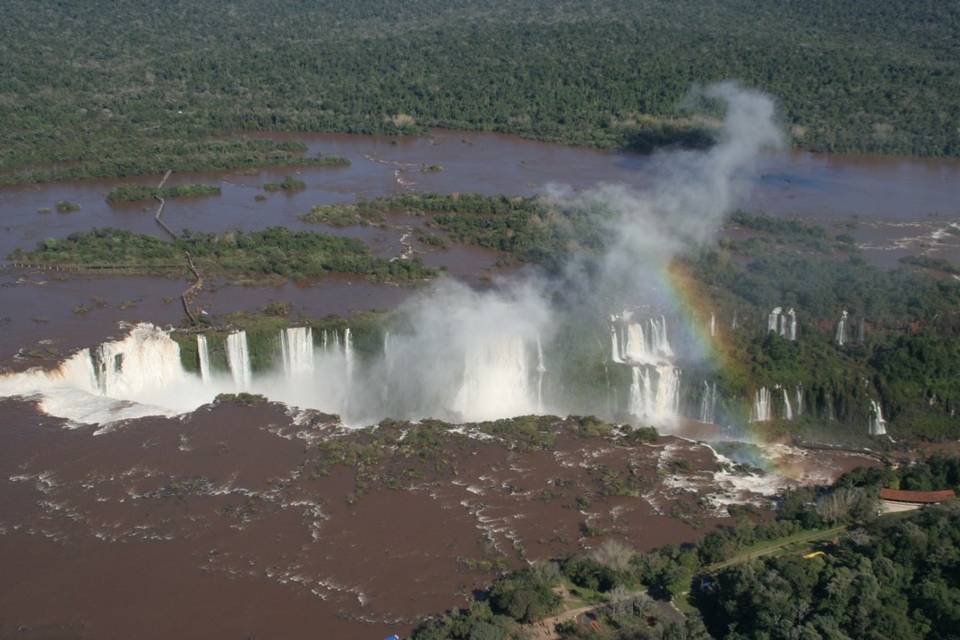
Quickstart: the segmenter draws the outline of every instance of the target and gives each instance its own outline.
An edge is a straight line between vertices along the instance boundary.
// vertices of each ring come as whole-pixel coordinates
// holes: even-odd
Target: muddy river
[[[445,435],[444,462],[405,476],[407,460],[387,459],[373,481],[351,467],[327,468],[318,443],[343,437],[324,416],[292,414],[276,406],[209,405],[177,419],[145,418],[100,435],[41,414],[29,401],[0,400],[0,630],[0,638],[326,637],[353,640],[406,632],[420,616],[465,604],[472,590],[491,580],[490,562],[513,566],[590,547],[605,535],[625,539],[640,549],[698,538],[715,526],[728,523],[726,504],[761,499],[782,482],[820,482],[871,459],[840,454],[810,454],[787,447],[770,453],[791,476],[732,477],[708,447],[675,437],[625,448],[603,438],[580,439],[560,430],[555,447],[545,451],[519,451],[468,433]],[[402,190],[534,194],[561,183],[582,190],[604,182],[644,186],[657,158],[548,144],[505,135],[436,131],[431,136],[411,138],[335,135],[296,136],[316,152],[346,156],[352,166],[172,176],[170,183],[220,184],[222,196],[168,201],[164,216],[172,228],[214,231],[284,225],[357,237],[383,257],[398,255],[402,236],[422,220],[394,219],[389,226],[333,229],[297,221],[313,205],[388,195]],[[865,158],[788,153],[765,156],[743,208],[824,223],[855,237],[873,261],[893,265],[903,254],[920,253],[952,259],[960,258],[960,237],[948,228],[960,222],[960,162],[892,158]],[[68,275],[0,270],[0,367],[15,369],[52,364],[74,349],[121,334],[120,322],[179,323],[183,313],[177,297],[187,283],[183,278]],[[93,227],[113,227],[157,235],[153,203],[109,205],[104,196],[121,181],[93,181],[0,189],[0,254]],[[415,290],[338,276],[315,283],[231,287],[215,281],[201,294],[203,307],[215,315],[284,300],[312,317],[396,307]],[[478,282],[498,272],[498,254],[460,246],[440,251],[417,245],[425,262]],[[609,470],[635,477],[631,495],[608,495],[599,479]],[[296,193],[265,194],[260,185],[295,173],[308,187]],[[64,199],[81,205],[76,213],[58,214],[53,205]],[[132,180],[155,185],[159,175]]]

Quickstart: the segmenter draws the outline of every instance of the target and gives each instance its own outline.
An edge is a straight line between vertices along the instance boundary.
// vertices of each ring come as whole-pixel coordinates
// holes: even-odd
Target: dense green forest
[[[715,530],[694,544],[672,545],[643,554],[610,540],[587,552],[502,575],[468,607],[425,622],[413,633],[416,640],[523,638],[523,625],[569,609],[592,605],[587,622],[570,621],[559,625],[560,637],[569,640],[690,640],[763,638],[768,639],[953,638],[960,619],[960,582],[960,510],[952,503],[906,516],[877,516],[877,493],[881,486],[955,490],[960,484],[960,460],[954,457],[936,457],[896,468],[858,469],[840,478],[833,486],[802,488],[785,493],[772,521],[735,507],[736,525]],[[767,548],[765,557],[753,560],[750,555]],[[683,606],[680,610],[667,606],[668,600]],[[572,594],[566,603],[559,593]]]
[[[194,233],[186,230],[174,243],[151,236],[112,229],[99,229],[73,234],[63,239],[46,239],[31,251],[18,250],[10,256],[11,260],[33,264],[126,267],[144,271],[184,267],[184,251],[189,251],[198,267],[202,270],[234,277],[259,277],[278,276],[295,279],[315,278],[331,272],[356,273],[380,280],[411,280],[427,278],[436,274],[435,270],[425,266],[417,259],[392,261],[372,256],[367,246],[361,241],[310,232],[295,232],[279,226],[256,232],[228,232],[221,234]]]
[[[777,95],[795,144],[811,150],[960,156],[960,41],[960,5],[936,0],[893,0],[867,4],[850,0],[731,0],[554,2],[545,0],[423,0],[418,2],[306,0],[291,3],[200,0],[149,3],[142,0],[64,2],[10,0],[0,23],[0,56],[7,72],[0,76],[0,175],[5,182],[224,168],[293,161],[285,147],[252,150],[235,132],[260,130],[410,133],[434,126],[514,132],[541,139],[646,150],[666,142],[700,146],[709,140],[710,121],[692,117],[686,108],[691,87],[730,77]]]

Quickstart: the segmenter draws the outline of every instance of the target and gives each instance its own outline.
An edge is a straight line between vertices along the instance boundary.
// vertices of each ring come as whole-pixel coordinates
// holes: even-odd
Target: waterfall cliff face
[[[880,403],[875,400],[871,400],[870,404],[868,430],[869,435],[874,436],[881,436],[886,435],[886,422],[883,417],[882,410]]]
[[[711,383],[704,380],[700,404],[699,415],[700,422],[712,424],[716,422],[717,389],[716,382]]]
[[[755,394],[751,418],[751,422],[759,422],[770,421],[772,418],[772,407],[770,391],[765,387],[761,387]]]
[[[780,317],[782,313],[782,307],[775,307],[768,315],[768,332],[778,332],[780,320]]]
[[[249,389],[252,379],[252,374],[246,332],[238,331],[228,335],[226,340],[227,358],[230,370],[236,389],[243,391]]]
[[[197,334],[198,361],[198,367],[202,382],[206,383],[210,381],[212,373],[211,368],[208,342],[205,335]]]
[[[782,391],[784,407],[784,418],[787,420],[792,420],[794,416],[793,409],[786,388],[783,388]]]
[[[353,347],[351,330],[349,327],[344,330],[344,349],[345,373],[348,384],[352,381],[355,363],[355,355]]]
[[[0,396],[38,396],[40,409],[52,416],[64,418],[70,423],[102,424],[151,415],[170,415],[197,407],[185,389],[195,377],[185,372],[181,366],[179,345],[164,332],[148,324],[141,324],[134,327],[124,339],[103,343],[94,349],[82,349],[68,358],[57,368],[47,371],[36,369],[0,377]],[[168,394],[168,389],[177,389],[180,393]]]
[[[287,377],[310,375],[314,370],[314,346],[312,329],[308,327],[291,327],[282,330],[280,334],[281,354],[284,370]]]
[[[844,346],[847,342],[847,326],[848,314],[847,310],[843,310],[841,316],[840,321],[838,322],[835,334],[835,341],[838,346]]]
[[[537,375],[537,413],[543,413],[543,385],[544,377],[547,371],[545,363],[541,339],[538,333],[536,341],[537,355],[537,365],[536,369]]]
[[[451,408],[455,412],[472,420],[489,420],[511,416],[535,413],[535,407],[531,400],[528,358],[525,344],[521,336],[502,336],[468,345],[465,351],[462,382],[454,397]]]
[[[628,411],[634,416],[659,424],[667,423],[677,418],[680,394],[680,370],[673,365],[674,352],[668,338],[667,323],[664,316],[652,317],[642,321],[635,321],[632,313],[626,311],[612,318],[612,347],[616,350],[611,358],[616,362],[627,364],[632,367]]]
[[[121,398],[132,397],[145,390],[174,384],[183,380],[185,375],[180,360],[179,346],[164,333],[149,325],[137,325],[124,340],[103,343],[92,353],[99,394]]]
[[[797,334],[797,322],[795,309],[791,308],[784,313],[782,307],[776,307],[768,315],[768,332],[773,332],[790,341],[795,341]]]

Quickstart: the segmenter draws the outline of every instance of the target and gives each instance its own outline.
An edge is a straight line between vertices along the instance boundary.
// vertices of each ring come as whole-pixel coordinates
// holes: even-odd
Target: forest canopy
[[[456,0],[266,3],[242,0],[225,5],[211,0],[148,3],[141,0],[69,2],[10,0],[0,23],[0,55],[7,71],[0,78],[0,178],[5,182],[138,174],[296,161],[284,146],[248,148],[252,142],[222,135],[253,131],[416,132],[434,126],[513,132],[540,139],[647,151],[662,144],[705,145],[711,126],[685,109],[692,87],[732,77],[776,95],[795,144],[810,150],[960,156],[960,59],[956,54],[960,29],[960,4],[930,0],[894,0],[867,4],[846,0],[775,1],[706,0],[573,3],[541,0]],[[231,155],[228,160],[214,160],[210,153]]]

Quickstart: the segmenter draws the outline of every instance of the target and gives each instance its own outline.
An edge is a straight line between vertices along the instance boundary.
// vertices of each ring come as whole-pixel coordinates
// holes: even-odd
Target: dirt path
[[[525,636],[528,640],[559,640],[560,636],[556,633],[556,626],[561,623],[574,620],[581,615],[589,612],[602,605],[593,605],[565,611],[555,616],[524,626]]]
[[[728,560],[705,567],[701,573],[705,574],[714,573],[720,570],[775,553],[785,547],[796,544],[803,544],[819,540],[833,538],[848,528],[846,524],[825,530],[820,530],[791,535],[773,544],[741,553]]]

